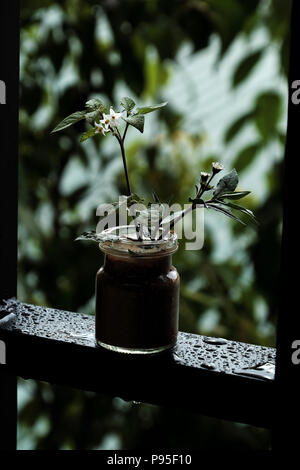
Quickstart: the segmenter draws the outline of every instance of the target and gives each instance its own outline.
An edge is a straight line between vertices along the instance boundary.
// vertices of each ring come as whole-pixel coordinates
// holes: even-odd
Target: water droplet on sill
[[[201,363],[200,366],[207,369],[211,370],[215,369],[215,366],[211,364],[205,363]]]
[[[13,313],[9,313],[9,314],[1,318],[0,316],[0,322],[1,326],[5,325],[15,320],[16,319],[16,315]]]
[[[227,343],[228,342],[227,340],[223,338],[207,337],[203,339],[203,343],[204,342],[208,344],[215,345],[222,345]]]
[[[254,368],[248,368],[236,370],[234,372],[239,375],[243,375],[247,376],[269,380],[274,380],[275,374],[275,364],[273,363],[267,362],[264,364],[259,365],[252,367]]]
[[[94,339],[94,334],[92,333],[69,333],[69,336],[74,338],[81,339]]]

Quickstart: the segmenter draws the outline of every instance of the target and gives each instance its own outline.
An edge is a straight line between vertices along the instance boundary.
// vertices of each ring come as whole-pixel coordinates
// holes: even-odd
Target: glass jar
[[[124,226],[104,231],[109,235],[117,233],[127,232],[125,236],[116,241],[107,240],[100,242],[99,247],[105,253],[104,264],[97,273],[96,280],[96,341],[98,345],[111,350],[124,353],[145,354],[157,353],[175,346],[178,330],[179,302],[179,292],[180,280],[178,272],[172,264],[172,255],[178,248],[176,234],[170,233],[161,240],[137,240],[135,226]]]

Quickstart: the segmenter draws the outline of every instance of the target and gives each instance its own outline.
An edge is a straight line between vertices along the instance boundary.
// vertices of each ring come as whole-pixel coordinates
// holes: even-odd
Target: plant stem
[[[189,213],[195,209],[195,207],[193,203],[192,205],[183,211],[180,216],[179,216],[175,219],[174,219],[170,222],[170,226],[163,231],[159,237],[159,239],[162,239],[174,226],[179,220],[183,218]]]
[[[130,196],[132,193],[131,194],[131,189],[128,172],[126,158],[125,150],[124,145],[124,135],[122,139],[119,133],[116,133],[115,135],[119,143],[121,151],[122,158],[124,169],[126,179],[128,195]]]
[[[182,213],[177,219],[173,219],[173,221],[171,221],[169,230],[167,230],[167,229],[163,231],[159,238],[160,239],[167,234],[167,232],[173,228],[174,226],[179,220],[184,218],[185,216],[196,208],[197,204],[193,203],[192,204],[192,205],[184,211]],[[196,195],[196,199],[202,198],[201,197],[206,190],[206,188],[212,180],[215,175],[214,173],[213,173],[206,183],[201,185],[200,189]],[[202,205],[205,207],[205,204]],[[211,199],[210,201],[207,202],[211,202]]]
[[[196,198],[200,198],[205,191],[206,191],[206,187],[209,186],[210,183],[215,175],[214,173],[213,173],[206,183],[204,184],[206,185],[201,185],[200,190],[199,189],[197,196],[196,194]]]
[[[128,194],[130,197],[131,193],[131,189],[128,172],[126,158],[125,151],[124,147],[123,142],[120,142],[121,151],[125,174],[127,186]]]
[[[194,204],[194,202],[191,206],[186,209],[181,214],[177,219],[173,219],[170,223],[170,225],[168,229],[165,229],[159,237],[159,239],[163,238],[174,226],[178,221],[182,219],[189,213],[196,209],[197,205],[199,208],[199,204]],[[207,201],[202,201],[205,203],[200,206],[206,207],[206,204],[209,203],[215,202],[215,199],[213,198]],[[198,198],[203,194],[204,190],[201,193],[201,190],[200,190],[197,195],[197,199]],[[211,181],[214,175],[210,178],[210,182]]]
[[[123,145],[124,143],[124,142],[126,135],[129,125],[127,122],[126,125],[122,139]],[[128,117],[128,112],[127,115]]]

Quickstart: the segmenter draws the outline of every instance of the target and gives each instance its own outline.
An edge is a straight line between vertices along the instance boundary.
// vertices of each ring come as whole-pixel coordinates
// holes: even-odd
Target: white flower
[[[108,125],[115,126],[118,119],[122,116],[122,113],[116,113],[113,109],[111,106],[110,110],[110,114],[103,114],[103,119],[99,121],[105,126],[110,126]]]
[[[218,162],[212,162],[212,166],[213,170],[217,171],[218,172],[224,169],[224,166]]]
[[[101,120],[98,124],[95,120],[94,124],[96,128],[95,133],[100,133],[105,136],[105,133],[110,131],[110,129],[106,126],[101,123]]]

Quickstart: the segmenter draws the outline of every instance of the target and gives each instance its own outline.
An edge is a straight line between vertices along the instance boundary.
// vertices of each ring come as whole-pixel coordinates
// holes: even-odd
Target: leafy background
[[[93,244],[72,242],[83,231],[96,225],[95,209],[99,203],[112,201],[125,190],[121,159],[116,142],[108,137],[90,140],[79,145],[82,122],[60,134],[50,135],[50,131],[62,118],[78,109],[90,98],[98,96],[107,102],[117,104],[123,95],[132,96],[139,105],[169,100],[169,105],[146,120],[146,129],[143,137],[132,128],[128,134],[127,145],[128,163],[135,192],[150,195],[153,189],[163,201],[172,196],[176,202],[183,203],[193,191],[195,180],[202,170],[208,170],[212,160],[221,161],[229,171],[234,165],[240,174],[239,190],[249,189],[254,193],[247,197],[247,206],[255,212],[260,222],[259,230],[246,229],[216,213],[206,215],[204,248],[198,252],[186,252],[183,245],[173,258],[181,276],[180,330],[219,336],[246,342],[274,346],[277,309],[276,290],[278,279],[281,221],[281,189],[286,120],[286,80],[288,57],[289,0],[235,0],[145,1],[27,0],[21,4],[20,163],[19,250],[19,298],[27,302],[94,314],[94,276],[103,259]],[[157,447],[207,449],[217,448],[267,449],[270,441],[268,432],[257,428],[194,415],[180,410],[128,403],[123,400],[69,389],[38,382],[19,380],[19,449],[121,449]]]

